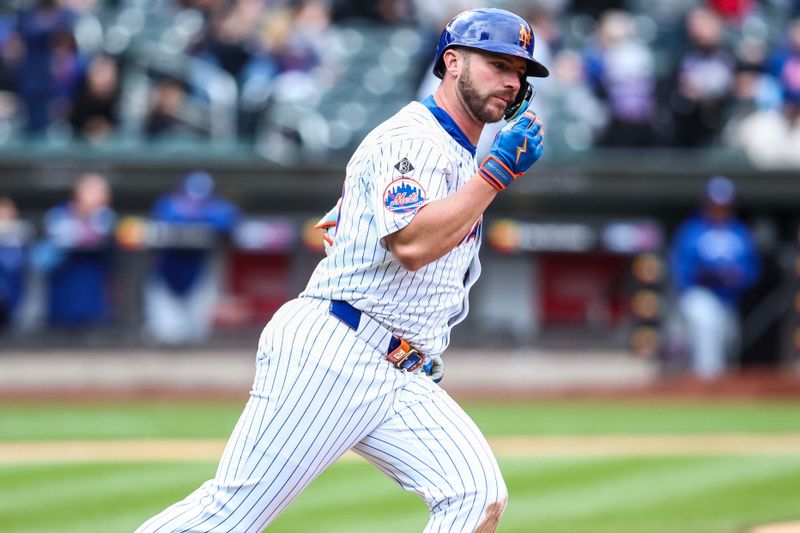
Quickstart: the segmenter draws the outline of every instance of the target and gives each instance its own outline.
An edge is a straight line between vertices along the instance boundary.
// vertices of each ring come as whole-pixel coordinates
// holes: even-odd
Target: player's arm
[[[385,237],[386,245],[402,266],[408,270],[415,271],[442,257],[458,245],[495,197],[498,191],[477,175],[455,193],[447,197],[433,201],[420,209],[409,224],[402,229]]]
[[[498,191],[502,190],[531,167],[542,154],[542,138],[541,123],[532,112],[526,112],[520,119],[503,129],[498,135],[490,153],[481,164],[479,172],[454,194],[431,202],[420,209],[408,225],[385,237],[386,245],[403,267],[409,270],[417,270],[442,257],[458,245],[495,197]]]

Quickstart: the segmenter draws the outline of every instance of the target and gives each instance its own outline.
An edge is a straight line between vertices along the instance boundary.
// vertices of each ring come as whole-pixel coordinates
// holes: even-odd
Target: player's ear
[[[462,63],[463,63],[464,59],[462,52],[454,48],[450,48],[445,51],[442,57],[443,64],[445,72],[453,76],[457,76]]]

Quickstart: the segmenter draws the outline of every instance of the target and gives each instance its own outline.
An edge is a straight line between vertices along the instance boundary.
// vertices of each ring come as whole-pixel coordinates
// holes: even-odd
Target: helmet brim
[[[549,77],[549,71],[546,67],[536,60],[528,56],[521,48],[503,43],[490,44],[482,43],[481,47],[476,49],[497,53],[519,57],[525,60],[527,64],[527,70],[526,75],[536,77]]]

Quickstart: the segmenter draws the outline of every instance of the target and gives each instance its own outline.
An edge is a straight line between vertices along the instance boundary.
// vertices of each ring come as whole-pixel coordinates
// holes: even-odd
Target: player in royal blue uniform
[[[702,379],[714,380],[723,374],[729,361],[733,360],[738,353],[739,337],[739,306],[742,295],[757,282],[760,274],[760,265],[757,248],[749,230],[734,214],[735,189],[733,183],[725,177],[717,176],[709,180],[705,190],[703,210],[685,221],[677,230],[671,249],[671,267],[678,296],[679,307],[687,323],[692,358],[693,372]]]

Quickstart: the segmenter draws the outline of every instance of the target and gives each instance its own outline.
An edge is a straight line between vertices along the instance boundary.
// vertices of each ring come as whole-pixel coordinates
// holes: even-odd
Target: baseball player
[[[329,249],[300,296],[281,307],[264,329],[258,347],[256,373],[250,399],[229,440],[214,478],[140,527],[139,532],[260,532],[318,475],[346,451],[354,450],[405,489],[421,496],[430,508],[427,532],[494,532],[506,505],[507,491],[496,461],[484,437],[460,407],[436,383],[442,373],[441,354],[448,345],[451,329],[468,314],[467,294],[480,273],[478,251],[482,235],[482,214],[493,199],[538,160],[542,152],[542,125],[527,107],[531,92],[527,76],[547,77],[548,70],[533,58],[534,38],[529,25],[520,17],[500,9],[475,9],[458,14],[443,30],[433,71],[443,80],[434,95],[421,102],[412,102],[368,134],[348,163],[342,198],[325,226]],[[507,116],[511,122],[498,135],[490,154],[478,164],[473,152],[484,125]]]

